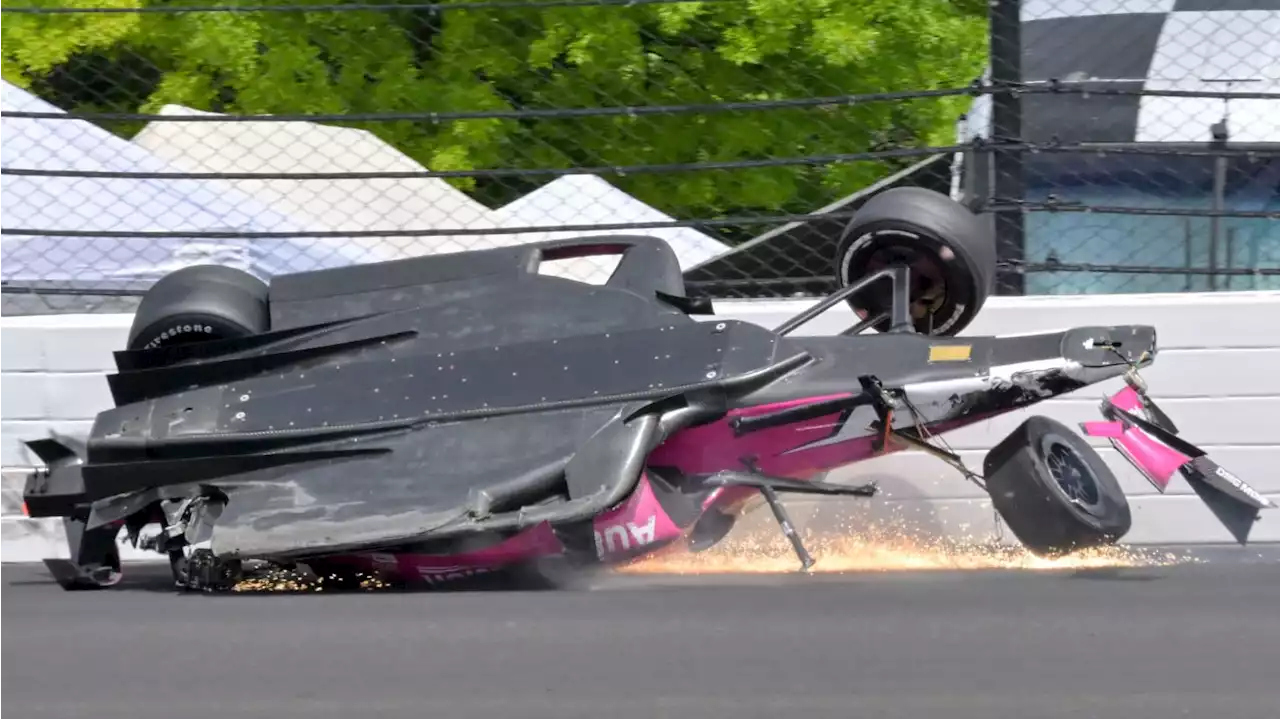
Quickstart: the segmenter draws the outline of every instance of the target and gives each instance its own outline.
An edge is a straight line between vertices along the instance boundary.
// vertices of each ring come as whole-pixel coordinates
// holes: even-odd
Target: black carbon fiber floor
[[[797,717],[940,719],[1020,719],[1095,717],[1102,719],[1276,719],[1280,707],[1280,563],[1271,561],[1063,573],[965,572],[802,577],[614,578],[586,591],[504,593],[174,596],[156,571],[136,572],[129,586],[101,593],[65,593],[47,581],[40,567],[9,565],[3,567],[3,711],[20,719],[231,719],[481,718],[524,717],[611,719]]]

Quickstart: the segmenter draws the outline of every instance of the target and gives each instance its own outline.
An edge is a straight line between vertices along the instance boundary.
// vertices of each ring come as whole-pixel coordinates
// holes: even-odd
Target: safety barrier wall
[[[1267,495],[1280,500],[1280,292],[1232,292],[1199,294],[1047,296],[992,299],[966,334],[1016,334],[1085,325],[1142,323],[1157,326],[1161,351],[1156,364],[1145,372],[1154,396],[1173,417],[1186,437]],[[20,442],[55,431],[75,435],[87,434],[95,413],[111,405],[104,375],[112,370],[112,352],[123,345],[130,315],[48,315],[0,318],[3,422],[3,560],[33,559],[62,551],[60,530],[53,524],[21,517],[21,481],[35,461]],[[929,536],[1005,538],[983,493],[938,460],[917,452],[904,452],[872,460],[832,474],[832,481],[878,480],[884,492],[878,500],[790,501],[797,524],[818,528],[844,526],[864,520],[886,520]],[[1216,543],[1233,541],[1181,479],[1175,479],[1167,495],[1161,496],[1102,440],[1092,440],[1120,478],[1134,506],[1134,528],[1127,540],[1135,544]],[[1097,417],[1099,398],[1119,386],[1119,380],[946,435],[948,440],[970,466],[980,469],[984,454],[1029,414],[1044,414],[1070,424]],[[720,302],[717,314],[773,327],[812,304],[811,300]],[[799,335],[835,334],[853,321],[851,313],[840,305],[798,330]],[[1265,512],[1253,531],[1253,541],[1280,542],[1280,512]]]

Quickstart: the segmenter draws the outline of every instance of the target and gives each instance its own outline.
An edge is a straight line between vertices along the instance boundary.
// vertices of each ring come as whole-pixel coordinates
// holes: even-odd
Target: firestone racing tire
[[[837,248],[835,274],[842,288],[887,267],[906,264],[911,270],[911,316],[916,333],[934,336],[953,336],[971,323],[993,290],[997,257],[994,237],[977,214],[943,194],[917,187],[898,187],[879,193],[866,202],[847,225]],[[846,300],[858,317],[865,319],[890,310],[892,293],[888,282],[878,282]],[[889,329],[888,319],[871,326],[880,333]]]
[[[986,486],[996,510],[1013,533],[1030,552],[1043,557],[1059,557],[1086,549],[1114,544],[1132,528],[1130,507],[1117,479],[1096,451],[1082,438],[1065,425],[1046,417],[1032,416],[989,452],[984,462]]]
[[[270,325],[267,284],[249,273],[233,268],[215,265],[199,265],[176,270],[157,281],[149,290],[140,303],[132,324],[128,341],[128,350],[140,350],[180,344],[238,338],[267,332]]]

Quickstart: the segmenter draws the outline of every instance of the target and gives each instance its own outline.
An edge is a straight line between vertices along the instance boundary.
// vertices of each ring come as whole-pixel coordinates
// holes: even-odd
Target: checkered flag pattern
[[[1034,94],[1023,97],[1023,136],[1026,140],[1104,143],[1205,143],[1214,139],[1214,127],[1225,119],[1232,143],[1280,143],[1280,99],[1254,99],[1251,95],[1280,92],[1280,0],[1022,0],[1022,81],[1034,84],[1055,81],[1116,94]],[[985,133],[989,126],[990,97],[977,100],[970,114],[970,128]],[[1143,94],[1163,91],[1241,94],[1241,99]]]
[[[1027,211],[1020,233],[1025,264],[1047,270],[1026,275],[1026,293],[1060,293],[1267,289],[1280,287],[1273,269],[1280,265],[1280,74],[1280,0],[1022,0],[1020,78],[1028,92],[1019,99],[1019,140],[1048,148],[1021,155],[1016,171],[1024,194],[1011,199]],[[967,118],[968,135],[998,142],[1008,139],[992,119],[994,95],[977,99]],[[1082,265],[1097,265],[1098,271],[1064,271]],[[1084,145],[1098,151],[1059,151]]]

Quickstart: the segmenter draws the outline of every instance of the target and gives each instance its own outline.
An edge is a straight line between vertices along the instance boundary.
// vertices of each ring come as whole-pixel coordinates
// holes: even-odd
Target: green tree
[[[646,105],[777,99],[963,86],[978,76],[985,59],[985,4],[972,0],[715,0],[662,5],[521,9],[451,8],[432,10],[31,15],[6,13],[3,29],[3,76],[70,110],[154,111],[167,102],[228,113],[331,113]],[[558,167],[696,162],[854,152],[891,146],[949,144],[967,97],[830,107],[683,115],[511,120],[474,120],[445,123],[383,122],[363,125],[429,168]],[[676,216],[705,216],[728,212],[809,211],[903,166],[903,162],[862,162],[837,165],[649,174],[608,178],[636,196]],[[459,180],[457,184],[489,202],[502,202],[525,192],[546,178],[528,183]],[[207,0],[36,0],[35,5],[84,7],[205,4]],[[118,127],[126,136],[137,127]]]

